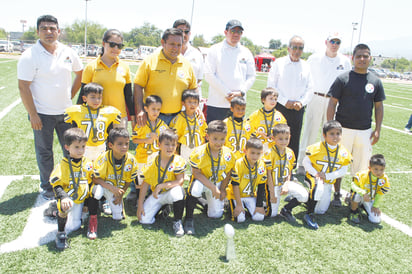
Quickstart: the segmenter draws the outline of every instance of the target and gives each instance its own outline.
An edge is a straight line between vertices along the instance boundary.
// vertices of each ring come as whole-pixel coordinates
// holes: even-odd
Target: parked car
[[[92,45],[88,45],[87,48],[87,56],[97,56],[98,54],[98,46],[91,44]]]
[[[71,47],[79,56],[84,54],[84,47],[81,45],[72,45]]]
[[[127,47],[129,48],[124,48],[123,53],[125,54],[125,58],[130,59],[134,59],[135,55],[134,57],[134,50],[135,49],[131,48]]]
[[[405,72],[401,75],[401,79],[408,80],[412,80],[412,72]]]
[[[386,76],[386,74],[382,71],[380,69],[374,68],[368,68],[368,72],[369,71],[374,74],[380,78],[385,78]]]
[[[10,41],[4,40],[0,40],[0,52],[12,52],[13,50],[13,45]]]

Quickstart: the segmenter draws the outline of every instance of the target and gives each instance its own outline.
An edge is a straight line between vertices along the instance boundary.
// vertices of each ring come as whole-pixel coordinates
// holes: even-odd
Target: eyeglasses
[[[341,43],[341,41],[339,40],[331,40],[329,41],[332,45],[337,44],[335,45],[340,45]]]
[[[289,47],[293,50],[298,50],[303,51],[304,47],[305,46],[291,46]]]
[[[190,30],[183,30],[183,33],[187,34],[186,35],[190,33]]]
[[[240,35],[244,32],[242,30],[238,30],[232,29],[229,31],[233,34],[234,34],[236,33]]]
[[[116,46],[119,48],[117,49],[122,49],[124,46],[125,45],[121,43],[109,42],[111,41],[106,41],[104,42],[108,43],[111,48],[114,48]]]

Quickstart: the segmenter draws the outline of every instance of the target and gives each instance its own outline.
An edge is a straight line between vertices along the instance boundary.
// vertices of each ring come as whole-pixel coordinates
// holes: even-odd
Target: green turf
[[[41,272],[140,272],[144,273],[163,272],[173,273],[178,272],[213,273],[218,272],[241,273],[345,273],[350,272],[367,273],[407,273],[411,271],[412,241],[410,237],[385,223],[373,225],[363,218],[361,225],[353,225],[347,222],[348,207],[330,208],[325,216],[316,216],[321,229],[313,231],[303,226],[304,207],[299,207],[293,210],[298,222],[293,225],[278,217],[257,224],[248,219],[244,224],[233,224],[236,230],[235,237],[237,260],[230,262],[224,261],[225,241],[223,225],[231,222],[226,215],[218,220],[210,220],[199,210],[195,211],[196,236],[188,236],[178,239],[173,236],[171,217],[157,220],[153,226],[143,226],[138,224],[133,205],[125,203],[127,218],[118,223],[105,216],[99,216],[99,238],[94,241],[87,240],[84,229],[70,235],[71,248],[60,253],[56,250],[53,242],[37,248],[0,255],[0,273]],[[412,199],[408,196],[412,193],[411,174],[412,168],[409,150],[412,136],[383,128],[380,141],[374,147],[374,153],[383,153],[387,160],[387,171],[393,188],[384,198],[381,209],[386,215],[412,227]],[[33,145],[33,136],[24,106],[20,104],[0,121],[1,135],[0,142],[0,175],[38,174]],[[0,200],[0,244],[16,239],[22,232],[31,207],[37,196],[38,181],[27,178],[11,183]],[[384,103],[404,109],[385,106],[384,125],[402,130],[411,113],[412,85],[384,83],[387,99]],[[1,63],[5,59],[0,59],[0,85],[7,88],[0,90],[3,99],[0,103],[0,111],[19,97],[17,87],[16,62]],[[260,92],[266,85],[266,74],[259,73],[256,82],[247,96],[247,115],[261,107]],[[55,161],[61,160],[61,149],[55,139]],[[350,180],[347,175],[343,182],[343,188],[349,190]],[[208,84],[204,81],[202,88],[206,98]],[[136,71],[137,65],[131,65],[132,73]]]

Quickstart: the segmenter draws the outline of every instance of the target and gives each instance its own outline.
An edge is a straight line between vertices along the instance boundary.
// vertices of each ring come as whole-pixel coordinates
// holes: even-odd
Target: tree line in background
[[[161,45],[161,36],[163,31],[152,24],[146,22],[140,27],[135,27],[129,32],[123,32],[126,47],[132,47],[136,48],[141,45],[157,47]],[[73,24],[63,27],[60,40],[67,44],[84,44],[85,20],[76,20]],[[87,43],[100,45],[103,34],[107,29],[103,25],[93,22],[87,22]],[[412,61],[402,57],[384,60],[380,67],[403,72],[412,70]],[[224,40],[225,36],[222,34],[218,34],[211,38],[211,41],[207,41],[202,34],[192,36],[192,45],[195,47],[209,47]],[[273,50],[272,54],[277,58],[288,55],[286,44],[282,44],[280,39],[271,39],[268,45],[268,49]],[[241,39],[241,44],[248,48],[254,55],[260,54],[264,46],[256,45],[244,35]],[[37,38],[36,27],[30,27],[23,35],[21,40],[26,41],[35,41]],[[7,39],[7,32],[2,28],[0,28],[0,39]],[[304,52],[301,57],[306,60],[312,53],[308,52]]]

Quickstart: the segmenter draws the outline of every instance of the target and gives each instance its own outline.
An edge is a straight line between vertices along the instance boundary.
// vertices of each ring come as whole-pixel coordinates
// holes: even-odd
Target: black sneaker
[[[64,232],[57,232],[55,243],[56,243],[56,248],[60,250],[63,250],[70,247],[69,246],[67,239],[68,239],[66,233]]]
[[[315,230],[317,230],[319,228],[318,224],[314,221],[313,216],[312,214],[305,214],[304,216],[304,220],[309,227]]]
[[[53,191],[54,190],[45,190],[41,192],[41,197],[42,195],[43,199],[48,200],[53,200],[55,199],[55,195]]]
[[[195,233],[194,224],[193,219],[186,219],[184,227],[185,233],[188,235],[194,235]]]
[[[342,203],[340,199],[341,198],[341,194],[337,192],[334,193],[334,198],[331,203],[333,205],[331,206],[337,207],[341,207],[342,205]]]
[[[295,222],[296,220],[294,216],[292,215],[291,211],[288,210],[284,207],[283,207],[280,212],[280,216],[284,217],[288,222]]]

